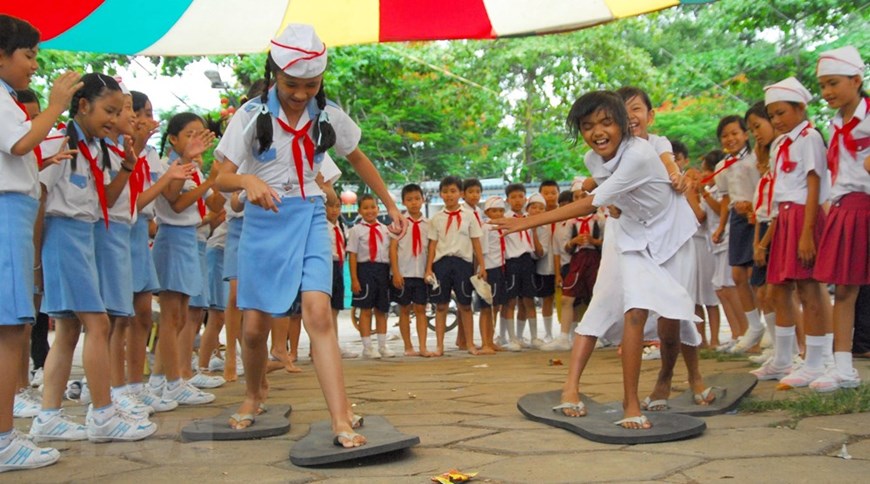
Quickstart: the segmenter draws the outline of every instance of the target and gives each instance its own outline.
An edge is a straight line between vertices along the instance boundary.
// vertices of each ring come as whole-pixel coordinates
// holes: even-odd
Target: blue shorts
[[[39,201],[27,195],[20,193],[0,193],[0,230],[4,234],[0,239],[0,273],[7,280],[3,296],[0,300],[0,325],[18,325],[35,322],[34,293],[34,251],[33,236],[34,226],[39,206]]]
[[[484,308],[497,307],[503,305],[506,301],[506,297],[504,283],[504,272],[502,267],[487,269],[487,283],[490,284],[493,298],[492,306],[482,298],[478,298],[480,308]]]
[[[199,256],[195,226],[176,226],[165,224],[161,224],[154,242],[152,253],[161,290],[181,293],[192,297],[200,294],[205,288]]]
[[[198,240],[197,245],[201,276],[204,283],[204,289],[197,296],[191,296],[189,303],[189,307],[206,309],[210,307],[208,284],[209,278],[209,272],[206,254],[207,248],[207,242],[205,241]]]
[[[100,285],[100,292],[107,312],[110,316],[127,317],[134,315],[133,298],[132,258],[130,245],[132,225],[126,223],[110,221],[108,230],[102,222],[97,225],[94,230],[95,250],[95,257]]]
[[[435,261],[432,269],[438,281],[439,286],[437,290],[430,290],[430,301],[436,304],[447,304],[451,299],[451,293],[455,294],[456,300],[459,305],[466,306],[471,304],[473,290],[470,279],[473,274],[473,264],[459,257],[448,256]]]
[[[422,278],[404,278],[404,286],[400,289],[390,285],[390,291],[391,299],[400,306],[406,306],[412,304],[418,304],[422,305],[428,303],[428,290],[427,286]]]
[[[332,267],[331,244],[327,227],[323,197],[285,197],[278,206],[279,212],[268,211],[247,201],[245,208],[244,223],[238,249],[238,307],[243,310],[256,310],[274,315],[286,315],[300,292],[318,291],[331,296],[332,282]]]
[[[535,274],[534,281],[536,292],[535,296],[541,298],[551,297],[555,295],[555,275],[547,275]]]
[[[753,263],[753,255],[754,225],[750,224],[746,217],[737,213],[732,207],[729,212],[729,238],[728,255],[729,265],[733,267],[750,267]]]
[[[507,259],[505,265],[506,296],[508,300],[519,298],[533,298],[536,296],[535,275],[535,263],[530,254],[526,253],[519,257]]]
[[[375,309],[385,313],[389,310],[390,301],[389,296],[390,278],[389,274],[390,270],[389,264],[381,263],[366,262],[357,264],[357,277],[360,283],[361,291],[353,294],[352,305],[354,307],[364,309]]]
[[[345,309],[344,303],[345,291],[344,282],[343,263],[333,260],[332,280],[332,291],[330,299],[332,309],[339,310]]]
[[[229,293],[229,283],[223,279],[224,248],[216,247],[208,247],[206,251],[206,257],[208,269],[209,308],[221,311],[225,310]]]
[[[132,227],[130,237],[130,244],[132,268],[133,288],[133,293],[159,292],[160,287],[149,244],[149,220],[141,217],[140,216]]]
[[[42,264],[44,268],[44,295],[40,311],[54,318],[65,319],[75,318],[75,312],[106,313],[106,307],[101,296],[99,279],[95,257],[94,228],[105,230],[104,221],[85,222],[66,217],[45,217],[42,253]]]
[[[767,274],[767,266],[758,266],[753,263],[751,276],[749,282],[752,287],[760,287],[766,284]],[[769,222],[758,222],[759,226],[759,240],[764,236],[769,228]]]
[[[243,217],[229,219],[228,224],[228,230],[226,238],[224,251],[223,276],[225,280],[230,280],[237,279],[238,269],[238,249],[243,227],[244,219]]]

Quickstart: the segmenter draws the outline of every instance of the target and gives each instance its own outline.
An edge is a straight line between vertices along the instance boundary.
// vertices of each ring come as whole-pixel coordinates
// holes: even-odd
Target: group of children
[[[366,444],[346,393],[335,324],[343,300],[343,263],[348,262],[365,358],[389,357],[385,316],[391,300],[398,302],[406,355],[442,356],[449,302],[455,300],[459,310],[458,346],[478,355],[530,347],[573,351],[559,411],[576,418],[586,414],[579,396],[579,379],[599,337],[622,342],[625,395],[623,427],[643,429],[651,426],[642,411],[666,408],[676,356],[683,354],[696,404],[707,405],[714,398],[697,368],[704,313],[710,319],[712,345],[718,344],[718,304],[720,300],[736,340],[719,346],[734,353],[749,350],[772,332],[774,349],[755,375],[825,392],[860,384],[850,353],[857,290],[870,282],[870,120],[870,100],[863,91],[864,64],[854,47],[822,53],[817,69],[823,97],[837,111],[829,148],[805,116],[812,95],[793,77],[765,88],[765,99],[742,116],[723,117],[717,131],[724,153],[705,156],[701,170],[685,169],[686,151],[647,131],[655,116],[648,95],[636,88],[587,93],[575,102],[568,116],[569,131],[591,148],[584,161],[592,176],[575,180],[570,190],[560,194],[556,182],[545,181],[531,197],[520,183],[481,203],[481,182],[444,177],[438,189],[445,206],[427,220],[423,215],[424,191],[412,183],[401,190],[406,214],[401,214],[374,166],[359,147],[361,129],[323,93],[327,49],[310,26],[293,24],[271,42],[263,84],[231,119],[215,149],[215,161],[207,176],[201,170],[202,156],[215,142],[215,133],[198,115],[181,112],[168,121],[159,152],[146,144],[157,127],[148,97],[103,74],[63,74],[55,80],[44,111],[19,101],[35,71],[39,32],[24,21],[0,14],[0,171],[0,218],[4,226],[0,269],[12,286],[0,309],[0,359],[7,369],[0,383],[0,471],[40,467],[58,461],[58,450],[38,447],[35,440],[142,440],[157,431],[148,414],[215,400],[204,390],[246,373],[246,397],[227,425],[234,429],[248,428],[265,409],[270,332],[279,367],[294,368],[285,343],[303,323],[311,338],[311,354],[331,418],[335,446],[354,447]],[[340,206],[332,186],[341,173],[326,153],[330,149],[345,158],[386,207],[391,226],[378,222],[378,202],[371,194],[359,197],[360,222],[345,233],[338,221]],[[45,363],[42,399],[18,390],[28,386],[27,350],[36,308],[55,319],[56,334]],[[63,414],[62,401],[81,330],[86,332],[83,355],[89,405],[85,425]],[[637,394],[641,347],[651,337],[661,341],[662,368],[654,391],[642,402]],[[153,294],[161,304],[156,356],[149,382],[143,382]],[[224,378],[206,374],[224,322],[228,331]],[[426,303],[436,309],[436,348],[427,347]],[[29,438],[13,430],[13,415],[33,416]],[[205,311],[209,317],[194,366],[188,364]],[[552,321],[557,293],[561,295],[560,332],[553,336]],[[799,361],[795,326],[803,321],[805,358]],[[475,346],[472,304],[479,304],[480,346]],[[544,335],[538,332],[535,298],[541,298]],[[410,339],[410,312],[416,316],[418,349]],[[833,310],[822,283],[836,285]],[[236,341],[241,342],[243,366],[237,366]],[[376,348],[371,339],[371,318],[375,319]],[[57,121],[68,110],[66,125]]]

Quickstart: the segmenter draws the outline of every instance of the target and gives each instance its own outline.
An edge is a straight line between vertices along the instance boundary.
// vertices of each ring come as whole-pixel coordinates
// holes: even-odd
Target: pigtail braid
[[[259,146],[258,154],[262,154],[271,147],[273,140],[273,127],[270,113],[261,111],[257,116],[255,129],[255,133]],[[268,101],[268,93],[271,82],[272,70],[272,64],[271,55],[269,55],[266,62],[265,71],[265,82],[263,90],[260,96],[260,100],[264,106]]]
[[[336,144],[336,132],[326,116],[321,116],[314,124],[314,138],[317,142],[315,153],[319,154],[324,153]],[[322,112],[327,108],[327,100],[323,84],[321,81],[320,88],[315,98],[318,108]]]

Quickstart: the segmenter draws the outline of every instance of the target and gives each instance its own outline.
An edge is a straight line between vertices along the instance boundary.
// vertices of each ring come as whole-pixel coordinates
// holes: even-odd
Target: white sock
[[[569,341],[570,333],[571,332],[560,332],[559,338],[562,340],[567,341]]]
[[[768,334],[771,339],[775,338],[776,316],[775,312],[764,313],[765,324],[766,322],[767,330]]]
[[[380,348],[384,348],[386,344],[386,334],[384,333],[379,333],[377,334],[378,346]]]
[[[528,324],[530,332],[530,339],[533,340],[538,339],[538,333],[537,320],[536,318],[534,319],[530,319],[528,320]]]
[[[543,316],[543,320],[546,337],[548,339],[552,339],[553,336],[552,331],[553,321],[553,317],[551,316]]]
[[[833,351],[833,347],[834,333],[826,333],[824,336],[826,341],[823,349],[823,361],[825,365],[829,364],[834,362]]]
[[[183,384],[183,380],[184,379],[180,378],[174,381],[168,381],[167,379],[166,385],[167,389],[172,390],[174,390]]]
[[[526,320],[524,319],[517,319],[516,322],[516,333],[515,337],[519,339],[523,338],[526,325]]]
[[[499,316],[499,332],[500,338],[504,340],[507,336],[508,326],[508,319],[503,316]]]
[[[805,364],[807,369],[818,370],[823,368],[824,348],[827,339],[826,336],[814,336],[806,335],[806,357]]]
[[[369,336],[363,336],[361,338],[363,346],[366,350],[371,348],[371,337]]]
[[[10,445],[14,439],[14,434],[12,430],[5,432],[0,434],[0,450],[4,449]]]
[[[506,319],[506,323],[508,335],[509,340],[512,341],[516,339],[516,334],[515,327],[516,321],[514,318]]]
[[[42,421],[46,421],[52,417],[60,412],[60,408],[48,409],[44,409],[44,408],[39,411],[38,418]]]
[[[149,378],[149,385],[155,388],[157,388],[164,384],[166,380],[164,375],[158,374],[154,374],[152,373]]]
[[[98,409],[93,407],[92,412],[92,417],[94,421],[97,425],[102,425],[104,424],[115,415],[115,408],[113,404],[110,404],[106,406]]]
[[[127,385],[123,385],[118,387],[111,387],[110,392],[112,400],[117,400],[124,396],[127,392]]]
[[[835,352],[833,356],[836,363],[837,371],[842,375],[852,375],[853,371],[853,363],[852,356],[851,352]]]
[[[796,335],[794,326],[785,327],[777,326],[776,328],[773,365],[779,368],[783,368],[791,366],[794,353],[793,349],[795,344]]]
[[[765,328],[760,319],[760,314],[758,310],[754,309],[750,311],[745,313],[749,323],[749,329],[753,331],[754,333],[759,334],[763,332]]]

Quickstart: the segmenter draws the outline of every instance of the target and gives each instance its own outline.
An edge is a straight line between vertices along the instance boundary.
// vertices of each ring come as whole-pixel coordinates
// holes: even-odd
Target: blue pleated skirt
[[[224,254],[225,250],[220,247],[209,247],[206,252],[206,256],[208,269],[209,308],[222,311],[225,310],[229,292],[229,282],[224,279],[223,274]]]
[[[276,315],[286,315],[300,292],[318,291],[331,296],[332,278],[332,266],[331,247],[322,197],[293,197],[282,199],[278,213],[265,210],[258,206],[247,203],[238,255],[238,308],[243,309],[253,309]]]
[[[34,295],[34,258],[33,231],[39,205],[38,200],[21,193],[0,193],[0,231],[3,235],[0,239],[0,273],[5,280],[5,289],[0,301],[0,325],[20,325],[26,323],[31,323],[35,320]]]
[[[177,226],[161,224],[154,242],[152,254],[161,290],[181,293],[192,297],[200,294],[204,288],[201,265],[198,252],[196,230],[195,226]]]
[[[94,233],[95,229],[105,230],[104,221],[85,222],[65,217],[45,217],[42,254],[44,289],[41,311],[55,318],[73,318],[77,312],[106,313],[106,306],[101,297],[99,278],[95,257],[95,246]]]
[[[151,249],[149,245],[149,220],[139,217],[131,230],[131,250],[133,285],[133,293],[152,292],[159,292],[160,288],[156,271],[152,257]]]
[[[205,241],[198,241],[197,242],[198,255],[200,264],[200,269],[204,286],[199,295],[191,296],[189,304],[189,307],[206,309],[210,306],[209,301],[208,280],[208,268],[206,256],[207,245]]]
[[[229,220],[224,252],[223,276],[226,281],[237,279],[238,271],[238,249],[241,236],[244,219],[243,217],[237,217]]]
[[[110,222],[107,230],[103,224],[96,227],[94,232],[95,246],[95,257],[100,285],[100,292],[108,314],[112,316],[126,317],[134,315],[133,300],[132,260],[130,248],[132,225],[116,222]]]

